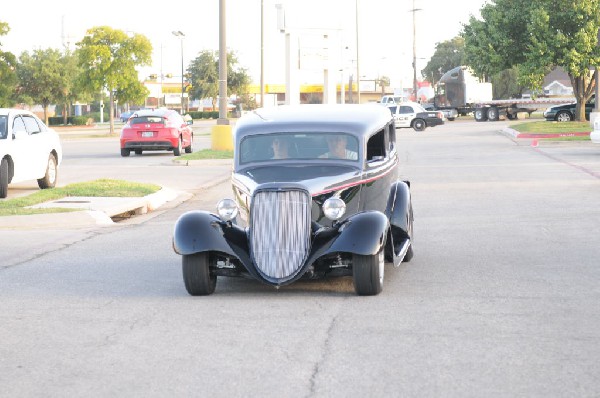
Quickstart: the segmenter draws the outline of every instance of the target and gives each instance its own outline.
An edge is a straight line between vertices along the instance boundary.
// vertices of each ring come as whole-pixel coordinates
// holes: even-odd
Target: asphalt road
[[[349,277],[313,283],[302,282],[277,290],[251,280],[220,278],[214,296],[188,297],[183,286],[179,257],[171,250],[170,238],[175,219],[187,209],[212,209],[217,200],[230,192],[227,182],[203,189],[201,183],[191,188],[193,199],[111,227],[81,230],[0,231],[2,246],[27,239],[36,253],[0,267],[0,396],[143,396],[380,397],[384,396],[497,397],[600,396],[600,316],[597,304],[600,298],[599,237],[600,229],[600,146],[577,143],[532,146],[530,141],[516,141],[498,132],[499,123],[454,122],[418,133],[411,130],[397,130],[402,174],[411,179],[415,217],[415,258],[397,269],[387,265],[383,294],[373,297],[355,297]],[[42,233],[55,243],[40,247]]]

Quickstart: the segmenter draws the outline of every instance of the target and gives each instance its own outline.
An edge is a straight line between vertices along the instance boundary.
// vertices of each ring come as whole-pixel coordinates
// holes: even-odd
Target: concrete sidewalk
[[[114,225],[112,217],[140,215],[157,209],[166,203],[177,199],[181,201],[189,199],[193,194],[185,192],[179,192],[163,187],[160,191],[143,197],[67,197],[33,206],[35,208],[59,208],[80,209],[81,211],[0,217],[0,230],[28,229],[37,228],[54,228],[62,226],[69,228],[74,228],[96,226],[107,226]]]

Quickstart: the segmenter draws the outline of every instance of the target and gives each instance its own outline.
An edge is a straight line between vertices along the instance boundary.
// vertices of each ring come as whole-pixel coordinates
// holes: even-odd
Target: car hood
[[[233,183],[237,185],[245,191],[250,194],[261,184],[270,183],[289,183],[300,184],[306,187],[313,197],[314,196],[343,189],[351,185],[360,181],[361,174],[358,167],[337,165],[319,165],[309,166],[304,164],[300,165],[273,165],[249,168],[233,173]]]
[[[556,105],[549,108],[547,109],[556,110],[565,109],[569,109],[575,107],[576,105],[576,103],[570,103],[568,104]]]

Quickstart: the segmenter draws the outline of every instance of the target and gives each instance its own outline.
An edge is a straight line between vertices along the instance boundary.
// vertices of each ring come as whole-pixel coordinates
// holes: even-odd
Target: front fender
[[[410,217],[412,217],[411,208],[412,207],[411,200],[410,188],[408,183],[403,181],[397,181],[391,188],[386,210],[385,214],[386,214],[393,229],[401,229],[404,233],[408,234],[409,229]]]
[[[404,258],[412,244],[413,222],[412,201],[410,191],[410,186],[408,182],[398,181],[391,188],[386,210],[386,214],[390,221],[390,233],[388,239],[386,250],[386,259],[393,262],[397,267]]]
[[[217,251],[234,256],[237,256],[224,237],[224,225],[228,234],[245,236],[244,230],[234,225],[229,226],[216,215],[205,211],[190,211],[181,215],[175,224],[173,236],[173,248],[175,252],[182,255],[186,255],[208,251]]]
[[[389,222],[385,214],[377,211],[371,211],[356,214],[348,218],[335,229],[327,229],[321,234],[317,234],[316,241],[321,240],[321,248],[317,254],[316,252],[314,257],[320,257],[329,254],[339,252],[344,252],[361,255],[376,255],[384,244],[389,226]]]

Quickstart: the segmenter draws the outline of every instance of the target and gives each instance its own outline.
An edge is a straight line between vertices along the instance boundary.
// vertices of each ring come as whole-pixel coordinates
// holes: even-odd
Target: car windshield
[[[129,122],[131,125],[138,124],[155,124],[157,123],[164,124],[164,118],[160,116],[155,116],[150,115],[146,116],[137,116],[131,119]]]
[[[3,115],[0,115],[0,139],[5,139],[7,136],[7,117]]]
[[[343,133],[312,133],[286,133],[253,135],[244,138],[240,145],[239,158],[240,164],[286,159],[303,160],[323,159],[328,160],[343,160],[358,161],[358,141],[356,137]]]

